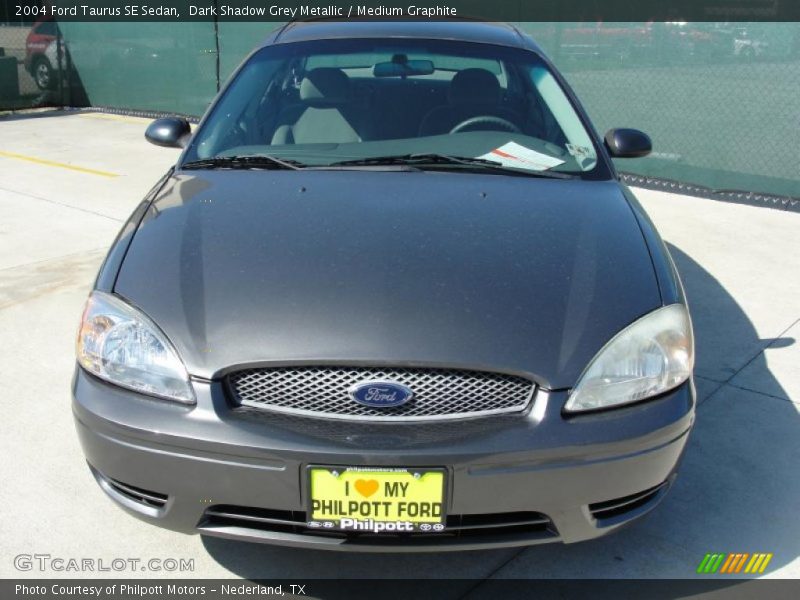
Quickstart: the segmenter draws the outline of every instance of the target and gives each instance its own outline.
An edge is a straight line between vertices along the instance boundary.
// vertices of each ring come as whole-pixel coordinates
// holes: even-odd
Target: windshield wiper
[[[537,171],[521,168],[507,166],[497,161],[480,158],[433,153],[421,153],[417,154],[392,155],[373,157],[336,162],[329,165],[334,167],[345,166],[411,165],[416,166],[428,165],[441,166],[459,166],[474,167],[502,172],[535,177],[562,179],[573,179],[572,175],[565,173],[549,171]]]
[[[294,160],[282,159],[268,155],[248,155],[246,156],[238,156],[216,157],[187,162],[181,165],[181,169],[275,169],[298,170],[306,166],[302,163]]]
[[[469,157],[463,157],[432,153],[420,153],[416,154],[391,155],[371,157],[335,162],[329,166],[360,166],[383,165],[403,165],[420,163],[431,164],[459,164],[478,165],[501,166],[499,162],[484,159]]]

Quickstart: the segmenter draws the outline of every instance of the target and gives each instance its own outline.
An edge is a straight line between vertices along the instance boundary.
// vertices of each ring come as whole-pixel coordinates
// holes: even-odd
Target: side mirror
[[[650,137],[646,134],[636,129],[622,128],[610,129],[606,134],[604,138],[605,144],[611,156],[617,158],[634,158],[647,156],[652,150],[652,143]]]
[[[175,117],[168,117],[155,120],[148,127],[145,133],[145,137],[149,142],[158,146],[166,147],[181,148],[185,147],[191,135],[191,127],[189,123],[186,119]]]

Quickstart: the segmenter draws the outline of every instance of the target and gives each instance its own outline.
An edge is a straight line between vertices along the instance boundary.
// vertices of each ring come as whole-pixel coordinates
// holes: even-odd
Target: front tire
[[[50,90],[54,87],[55,79],[53,69],[49,61],[45,58],[39,58],[34,64],[32,70],[32,74],[35,82],[38,88],[43,91]]]

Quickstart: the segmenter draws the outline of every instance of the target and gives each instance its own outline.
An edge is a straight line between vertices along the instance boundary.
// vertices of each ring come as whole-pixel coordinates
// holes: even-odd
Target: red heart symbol
[[[367,498],[373,495],[378,489],[379,485],[378,481],[374,480],[368,480],[358,479],[354,484],[357,491],[363,496]]]

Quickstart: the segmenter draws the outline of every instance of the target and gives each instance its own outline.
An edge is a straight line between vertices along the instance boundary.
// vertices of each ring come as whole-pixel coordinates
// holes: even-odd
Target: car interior
[[[258,55],[248,63],[222,98],[193,144],[190,159],[229,156],[270,155],[308,166],[333,165],[342,162],[390,156],[429,154],[480,158],[509,144],[558,159],[558,171],[587,172],[598,163],[589,137],[565,95],[546,67],[533,55],[513,60],[482,56],[419,53],[411,56],[404,51],[372,48],[370,52],[354,53]]]
[[[304,64],[290,64],[284,77],[273,79],[257,108],[260,130],[250,143],[281,145],[317,143],[339,144],[366,141],[412,138],[440,135],[464,131],[501,131],[521,133],[563,146],[566,140],[558,125],[532,86],[525,88],[525,79],[507,71],[503,63],[482,59],[479,66],[471,66],[466,59],[464,69],[439,68],[430,61],[410,61],[404,54],[396,54],[388,61],[364,67],[309,66],[315,62],[307,58]],[[398,69],[386,68],[386,64],[397,65]]]

